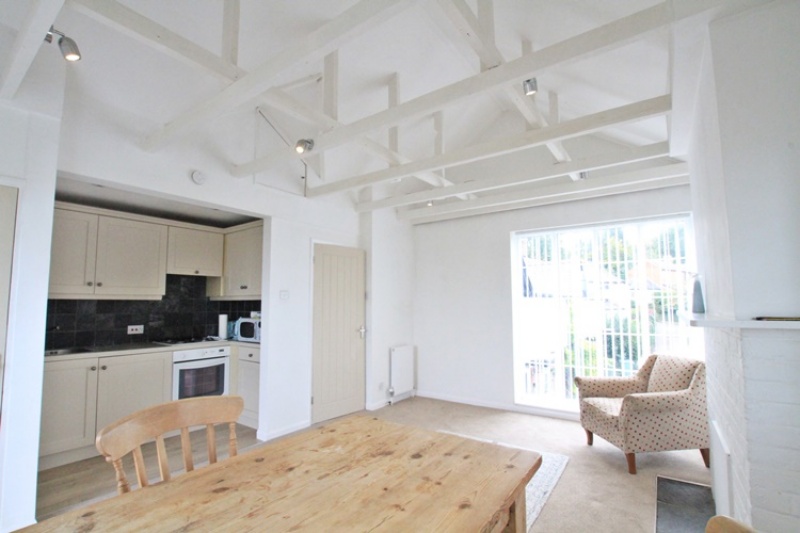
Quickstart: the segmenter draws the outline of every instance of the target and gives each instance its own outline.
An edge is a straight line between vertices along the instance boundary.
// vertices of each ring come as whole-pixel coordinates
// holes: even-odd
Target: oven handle
[[[200,359],[194,359],[186,361],[174,361],[173,363],[174,367],[178,367],[183,369],[187,369],[202,368],[208,366],[214,366],[219,361],[229,361],[231,356],[221,356],[219,357],[208,358]]]

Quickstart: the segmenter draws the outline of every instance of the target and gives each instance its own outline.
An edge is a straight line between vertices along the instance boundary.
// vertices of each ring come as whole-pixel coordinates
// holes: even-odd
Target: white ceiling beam
[[[493,42],[483,38],[479,30],[481,23],[469,7],[463,2],[455,2],[451,0],[436,0],[437,4],[452,26],[476,54],[480,62],[481,70],[487,70],[496,66],[501,63],[496,50],[492,50],[488,43]]]
[[[233,66],[238,64],[239,37],[240,19],[240,0],[225,0],[223,4],[222,49],[222,59]]]
[[[513,202],[500,203],[486,202],[493,205],[479,206],[475,200],[474,208],[469,209],[469,202],[457,202],[445,205],[398,211],[397,215],[399,219],[409,220],[413,224],[420,224],[512,210],[542,206],[612,195],[622,194],[689,185],[688,170],[683,162],[664,169],[664,176],[638,177],[632,174],[583,180],[579,182],[567,182],[539,188],[526,197],[519,193]]]
[[[688,165],[683,162],[659,166],[598,178],[587,179],[573,185],[568,182],[555,183],[527,190],[521,190],[500,194],[484,196],[465,202],[454,202],[446,203],[433,207],[419,207],[402,210],[403,217],[413,217],[415,213],[440,214],[524,202],[531,200],[540,200],[569,195],[578,192],[597,191],[629,185],[633,183],[662,180],[669,178],[688,175]]]
[[[245,73],[235,65],[176,33],[129,8],[113,0],[67,0],[70,8],[133,38],[191,66],[197,66],[225,80],[238,79]]]
[[[322,88],[321,95],[321,106],[324,115],[331,118],[335,123],[338,118],[339,104],[339,65],[338,50],[335,50],[325,56],[323,63]],[[316,152],[320,171],[318,175],[324,182],[327,178],[327,167],[324,151]]]
[[[394,107],[399,105],[399,77],[397,72],[395,72],[390,75],[388,82],[387,91],[388,107]],[[389,149],[399,154],[399,132],[397,126],[392,126],[388,132],[388,145]]]
[[[64,4],[64,0],[33,0],[29,2],[29,7],[23,22],[17,33],[0,81],[0,98],[10,99],[14,97],[43,43],[46,35]]]
[[[500,85],[521,81],[549,68],[594,56],[625,45],[651,32],[664,27],[674,21],[672,12],[667,3],[662,3],[535,52],[408,101],[396,107],[382,111],[320,135],[315,141],[315,149],[324,150],[346,143],[373,130],[385,128],[428,115],[447,106],[493,89]],[[236,171],[241,174],[252,174],[263,170],[278,162],[300,157],[294,150],[286,149],[239,166]]]
[[[146,138],[143,144],[144,150],[154,150],[162,147],[174,137],[191,129],[196,128],[226,111],[252,100],[275,84],[277,75],[299,62],[319,59],[339,48],[345,43],[363,32],[392,17],[411,4],[411,0],[362,0],[340,15],[309,34],[300,42],[288,46],[259,67],[227,87],[222,92],[181,114]],[[293,148],[286,148],[290,152],[296,154]]]
[[[428,191],[422,191],[360,203],[356,207],[358,212],[365,212],[390,207],[396,207],[438,200],[462,194],[482,192],[552,179],[572,173],[587,172],[668,156],[670,151],[668,141],[645,146],[618,150],[608,153],[561,163],[555,163],[548,169],[536,172],[521,168],[513,174],[494,176]]]
[[[584,135],[614,126],[642,119],[668,114],[671,107],[671,98],[667,95],[604,111],[537,130],[530,130],[522,134],[506,138],[497,139],[476,145],[454,150],[445,154],[366,174],[307,189],[307,196],[312,197],[370,185],[424,171],[431,171],[490,158],[542,145],[546,143]]]
[[[316,125],[321,128],[330,128],[338,126],[339,122],[319,111],[312,109],[279,89],[275,88],[268,91],[262,95],[261,100],[263,104],[280,110],[294,117]],[[378,142],[364,136],[356,141],[361,148],[391,164],[403,164],[411,162],[410,159],[397,152],[390,149]],[[438,187],[443,184],[443,178],[432,172],[420,172],[412,174],[417,178],[425,182]],[[239,178],[250,174],[237,174],[232,167],[231,173]],[[444,182],[444,184],[451,184],[451,182]]]

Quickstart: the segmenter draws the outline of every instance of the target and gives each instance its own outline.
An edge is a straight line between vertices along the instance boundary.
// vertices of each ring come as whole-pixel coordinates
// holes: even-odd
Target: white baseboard
[[[573,421],[579,421],[579,414],[543,408],[532,407],[515,404],[508,404],[496,402],[489,402],[481,401],[469,398],[423,391],[418,391],[416,395],[422,397],[479,407],[483,407],[506,411],[517,412],[539,416],[543,416]]]

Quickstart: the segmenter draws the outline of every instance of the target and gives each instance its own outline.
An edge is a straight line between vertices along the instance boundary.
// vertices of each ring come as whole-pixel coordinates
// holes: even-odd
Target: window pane
[[[626,376],[633,374],[648,355],[655,353],[690,353],[697,358],[699,333],[686,322],[695,260],[687,254],[694,248],[687,241],[691,235],[688,217],[681,217],[620,225],[515,235],[514,246],[518,254],[514,278],[521,281],[521,287],[515,283],[513,303],[514,309],[515,396],[517,403],[577,411],[577,391],[572,383],[575,375]]]

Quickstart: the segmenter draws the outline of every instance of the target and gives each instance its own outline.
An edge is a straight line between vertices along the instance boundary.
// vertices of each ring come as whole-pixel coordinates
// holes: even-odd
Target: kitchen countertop
[[[246,342],[227,340],[221,340],[217,341],[208,341],[179,344],[165,345],[152,342],[134,343],[122,345],[115,345],[92,347],[87,352],[57,355],[45,355],[45,360],[71,360],[88,359],[102,357],[109,357],[142,353],[173,352],[183,350],[205,348],[230,345],[241,346],[249,346],[258,345],[258,343]]]

